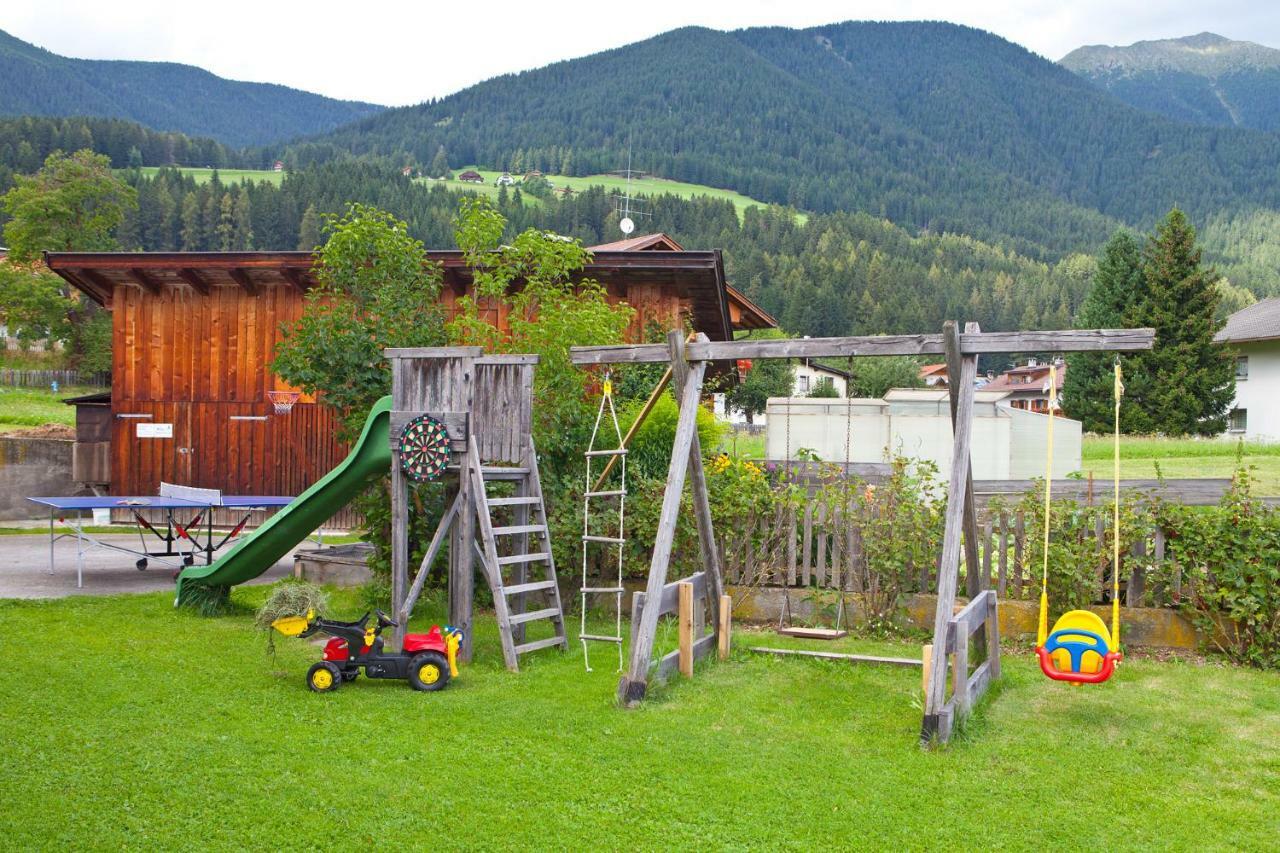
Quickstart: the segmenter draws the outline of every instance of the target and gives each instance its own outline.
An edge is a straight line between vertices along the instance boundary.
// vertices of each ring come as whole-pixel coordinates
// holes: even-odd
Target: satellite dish
[[[619,221],[619,227],[622,233],[629,235],[634,231],[635,225],[631,218],[625,217]]]

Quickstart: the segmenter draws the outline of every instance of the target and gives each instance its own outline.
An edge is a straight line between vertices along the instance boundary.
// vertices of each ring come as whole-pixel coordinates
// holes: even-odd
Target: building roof
[[[928,378],[936,375],[945,377],[947,374],[947,363],[940,363],[924,365],[920,369],[920,378]]]
[[[286,252],[132,252],[100,253],[46,252],[44,258],[50,269],[100,304],[110,308],[112,295],[116,286],[132,286],[157,296],[167,288],[183,288],[204,295],[219,287],[238,287],[252,294],[271,286],[286,286],[303,293],[315,285],[311,252],[290,251]],[[732,340],[734,331],[773,327],[774,319],[725,282],[722,256],[719,251],[654,251],[597,249],[582,275],[605,282],[648,283],[669,286],[691,302],[694,326],[715,340]],[[442,267],[445,285],[461,296],[471,284],[471,272],[460,250],[430,250],[426,258]]]
[[[984,391],[1026,392],[1047,393],[1047,378],[1042,382],[1035,381],[1035,377],[1042,374],[1047,377],[1050,365],[1046,364],[1029,365],[1011,369],[982,386]],[[1057,370],[1056,383],[1060,394],[1065,380],[1066,366],[1064,362],[1056,365]],[[1033,380],[1028,382],[1028,377]]]
[[[590,251],[683,251],[683,247],[671,237],[663,233],[653,233],[655,234],[642,235],[602,244],[590,247]]]
[[[1259,301],[1230,315],[1224,328],[1215,335],[1214,342],[1245,342],[1271,340],[1280,338],[1280,298],[1267,298]]]

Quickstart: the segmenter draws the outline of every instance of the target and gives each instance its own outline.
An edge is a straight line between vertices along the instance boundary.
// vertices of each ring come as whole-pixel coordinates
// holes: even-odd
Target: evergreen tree
[[[1216,272],[1203,266],[1194,228],[1182,211],[1175,207],[1169,212],[1143,250],[1143,275],[1145,286],[1138,325],[1152,327],[1157,331],[1154,349],[1134,359],[1133,371],[1143,384],[1129,404],[1145,417],[1136,425],[1146,431],[1177,435],[1218,435],[1225,429],[1227,411],[1234,394],[1234,360],[1232,351],[1213,342],[1213,337],[1223,324],[1216,316],[1219,297]]]
[[[232,245],[234,251],[247,251],[253,248],[254,233],[252,226],[251,208],[249,194],[243,187],[236,197],[233,208],[233,226]]]
[[[197,193],[191,192],[183,197],[181,213],[181,245],[182,251],[199,251],[203,244],[202,237],[203,233],[199,197]]]
[[[1140,245],[1130,233],[1122,229],[1114,234],[1103,249],[1090,290],[1078,313],[1076,325],[1081,328],[1120,328],[1137,323],[1137,307],[1145,291]],[[1112,391],[1113,385],[1113,355],[1104,353],[1078,353],[1067,356],[1062,403],[1066,416],[1082,421],[1084,431],[1104,433],[1112,430],[1114,414]],[[1127,378],[1132,397],[1144,392],[1142,377]]]
[[[230,193],[224,193],[219,204],[219,212],[216,229],[217,239],[217,246],[220,251],[230,251],[234,248],[235,230],[234,203]]]
[[[301,251],[314,251],[321,242],[321,219],[313,203],[307,206],[302,217],[299,230],[299,239],[296,248]]]
[[[446,152],[444,145],[440,145],[429,167],[428,176],[435,178],[440,178],[444,177],[449,173],[450,169]]]

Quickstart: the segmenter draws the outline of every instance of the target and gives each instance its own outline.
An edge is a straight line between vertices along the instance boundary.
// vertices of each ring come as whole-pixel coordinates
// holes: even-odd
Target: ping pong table
[[[179,486],[162,483],[157,496],[28,497],[29,501],[47,507],[50,513],[50,574],[54,573],[54,545],[59,539],[75,537],[77,542],[77,588],[83,587],[84,554],[97,547],[134,556],[136,569],[145,570],[152,562],[178,570],[193,563],[202,554],[206,564],[212,563],[215,552],[241,533],[255,511],[281,508],[294,499],[287,496],[224,495],[218,490]],[[136,549],[102,540],[86,529],[84,513],[96,509],[127,509],[132,513],[141,546]],[[216,509],[239,510],[241,515],[228,531],[215,531],[212,518]],[[163,512],[163,520],[147,519],[145,511]],[[54,523],[62,525],[68,532],[58,533]]]

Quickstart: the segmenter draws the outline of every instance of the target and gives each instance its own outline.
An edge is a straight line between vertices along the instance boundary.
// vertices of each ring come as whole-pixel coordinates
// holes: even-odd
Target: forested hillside
[[[83,116],[126,118],[154,129],[210,137],[232,146],[261,145],[326,131],[383,109],[371,104],[336,100],[279,85],[225,80],[196,67],[173,63],[73,59],[57,55],[0,32],[0,115]]]
[[[450,162],[588,173],[618,168],[630,143],[640,166],[663,176],[734,189],[753,197],[815,211],[861,210],[913,229],[971,234],[1046,259],[1100,245],[1118,221],[1144,226],[1176,203],[1197,218],[1247,207],[1280,208],[1280,175],[1266,165],[1280,161],[1280,138],[1261,132],[1186,126],[1121,104],[1061,67],[988,33],[943,23],[847,23],[804,30],[754,29],[728,33],[690,27],[609,52],[491,80],[428,105],[390,110],[291,149],[299,163],[355,152],[400,156],[425,165],[443,144]]]
[[[815,335],[917,331],[938,326],[948,316],[975,318],[991,329],[1067,326],[1085,293],[1092,261],[1076,255],[1053,265],[1035,261],[965,237],[942,235],[914,236],[892,224],[865,214],[812,215],[802,222],[792,211],[778,207],[748,209],[741,219],[731,201],[663,195],[648,200],[652,218],[645,225],[671,234],[690,248],[723,248],[730,280],[776,315],[788,330]],[[139,210],[127,218],[118,236],[125,247],[153,250],[233,250],[310,248],[320,241],[321,213],[339,211],[351,200],[373,204],[406,219],[412,233],[431,247],[452,247],[452,221],[461,193],[405,179],[396,169],[349,162],[313,167],[286,175],[280,185],[210,181],[200,184],[172,169],[149,177],[136,172],[125,173],[138,192]],[[581,239],[587,246],[619,238],[613,196],[598,187],[563,199],[553,198],[527,206],[518,191],[500,193],[498,203],[513,233],[528,227],[548,228]]]
[[[1211,32],[1183,38],[1140,42],[1127,46],[1092,45],[1075,49],[1061,60],[1062,65],[1128,104],[1181,121],[1205,125],[1246,127],[1272,131],[1280,130],[1280,50],[1245,41],[1232,41]]]

